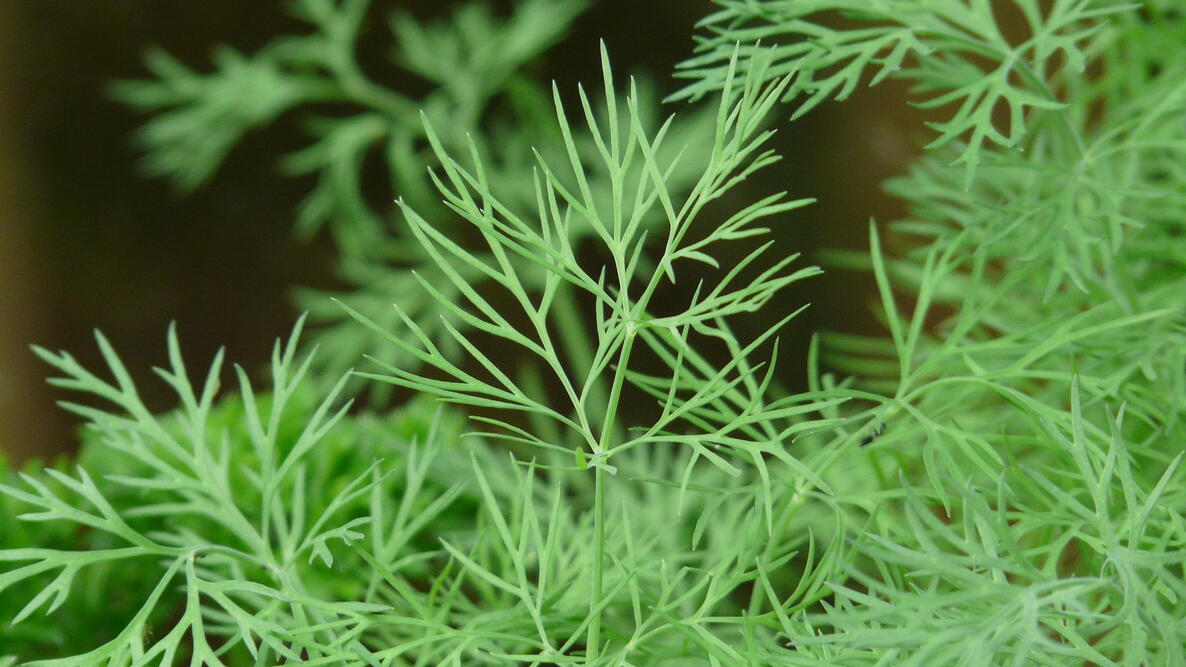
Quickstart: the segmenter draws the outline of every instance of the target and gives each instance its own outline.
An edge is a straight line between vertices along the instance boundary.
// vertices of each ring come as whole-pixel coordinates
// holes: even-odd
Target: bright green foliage
[[[1025,33],[1020,39],[1005,35],[990,0],[949,0],[937,3],[920,0],[828,0],[804,2],[797,0],[718,0],[721,9],[703,21],[715,34],[699,44],[704,54],[685,63],[687,74],[701,80],[684,92],[691,97],[719,86],[733,44],[771,43],[779,65],[771,70],[774,76],[799,73],[786,98],[801,101],[795,116],[800,116],[830,97],[841,100],[851,95],[869,70],[874,70],[870,83],[875,84],[890,76],[905,76],[917,81],[916,91],[928,95],[920,107],[958,106],[949,119],[933,124],[939,135],[928,147],[937,148],[962,139],[954,164],[966,164],[968,181],[980,163],[982,147],[1022,148],[1028,116],[1037,111],[1063,109],[1061,76],[1083,76],[1090,51],[1096,48],[1102,19],[1135,6],[1096,0],[1056,0],[1047,11],[1037,0],[1016,0],[1009,4],[1024,17]],[[858,22],[854,27],[832,28],[822,22],[840,16]],[[1007,112],[1006,129],[1001,129],[993,113],[999,108]]]
[[[950,117],[932,124],[939,136],[927,146],[938,152],[891,192],[924,207],[919,228],[929,235],[927,224],[948,221],[977,228],[973,242],[992,245],[993,259],[1053,261],[1055,269],[1048,272],[1047,298],[1068,279],[1084,290],[1088,274],[1109,269],[1125,229],[1145,224],[1144,216],[1165,205],[1175,186],[1164,181],[1165,163],[1181,157],[1179,62],[1174,56],[1182,36],[1181,17],[1166,3],[1130,4],[1099,0],[1060,0],[1047,7],[1033,0],[1012,0],[1007,8],[1020,18],[1020,35],[1009,34],[997,23],[1003,7],[979,0],[854,2],[744,1],[721,0],[721,10],[704,20],[714,35],[700,42],[702,54],[686,62],[680,75],[698,79],[680,95],[693,98],[718,87],[735,44],[760,42],[776,59],[769,76],[800,73],[784,97],[797,103],[796,118],[830,97],[845,100],[866,77],[871,86],[892,75],[912,80],[919,107],[947,109]],[[847,21],[845,29],[831,27],[840,15]]]
[[[427,143],[422,117],[437,127],[437,140],[455,154],[466,155],[472,142],[486,158],[485,176],[509,204],[533,205],[536,152],[563,157],[564,142],[550,113],[551,92],[523,71],[563,34],[587,4],[582,0],[531,0],[519,3],[510,17],[496,17],[485,4],[464,4],[443,22],[427,24],[401,11],[391,15],[387,25],[395,43],[389,62],[409,86],[427,83],[431,90],[419,99],[381,85],[364,72],[356,53],[363,28],[373,17],[367,0],[293,0],[292,12],[313,27],[311,34],[281,37],[250,57],[225,46],[214,51],[215,72],[199,75],[160,50],[152,52],[147,60],[156,80],[118,82],[113,88],[116,97],[136,107],[157,112],[140,133],[147,169],[187,189],[206,181],[245,133],[273,122],[282,113],[297,113],[313,138],[309,146],[284,157],[282,166],[289,175],[316,175],[319,180],[298,211],[294,228],[303,237],[329,227],[340,251],[339,272],[356,290],[337,296],[391,329],[399,324],[389,307],[393,293],[408,296],[400,305],[452,354],[435,300],[420,298],[413,270],[432,281],[443,282],[431,258],[404,233],[392,233],[393,200],[399,197],[439,229],[455,228],[455,214],[440,201],[425,169],[438,164],[436,151]],[[403,365],[415,362],[349,324],[319,330],[322,364],[334,374],[351,366],[364,353],[382,355],[386,361]],[[678,146],[701,151],[710,132],[711,116],[689,114],[670,130]],[[344,314],[322,291],[302,290],[297,301],[318,322],[340,323]],[[383,164],[388,188],[380,193],[364,191],[363,164]],[[649,121],[658,115],[655,97],[643,84],[638,111]],[[592,170],[587,176],[594,193],[606,192],[605,175]],[[678,169],[671,176],[673,188],[698,176]],[[596,157],[596,146],[580,142],[581,155]]]
[[[818,272],[813,267],[785,274],[793,254],[745,279],[740,276],[769,249],[769,242],[754,249],[710,287],[701,284],[688,304],[655,314],[657,291],[694,261],[720,268],[714,256],[720,244],[766,233],[752,224],[809,202],[770,196],[695,236],[704,207],[756,170],[777,159],[761,147],[770,134],[761,123],[790,80],[762,87],[763,69],[755,66],[744,82],[728,77],[718,113],[712,151],[701,164],[702,175],[687,194],[671,190],[665,178],[681,155],[666,161],[658,157],[667,126],[648,132],[639,116],[635,95],[626,98],[627,117],[619,116],[608,58],[603,54],[607,113],[600,125],[585,94],[580,94],[585,123],[611,181],[611,198],[605,203],[592,194],[564,107],[557,97],[556,106],[568,152],[567,165],[540,164],[535,208],[520,212],[504,203],[485,179],[482,158],[474,152],[472,173],[448,158],[430,127],[429,138],[440,152],[444,176],[435,180],[450,207],[480,231],[494,261],[484,261],[439,231],[408,205],[402,206],[412,230],[465,301],[458,303],[425,279],[421,285],[459,319],[500,343],[488,347],[451,327],[449,332],[481,370],[478,374],[444,357],[412,318],[403,317],[417,344],[395,335],[389,339],[444,377],[384,365],[384,373],[365,376],[443,397],[450,402],[532,417],[532,431],[498,417],[474,417],[498,430],[493,436],[550,451],[576,455],[577,469],[594,468],[594,531],[587,646],[589,658],[599,658],[607,547],[606,477],[619,471],[613,459],[636,448],[681,446],[692,451],[682,478],[685,485],[701,457],[728,474],[741,475],[731,456],[753,465],[761,476],[761,513],[767,530],[772,530],[775,498],[766,464],[767,456],[796,472],[795,493],[826,484],[787,451],[793,436],[833,426],[838,420],[809,417],[844,400],[819,393],[769,400],[770,368],[762,376],[749,357],[787,318],[780,319],[756,340],[745,345],[730,332],[726,319],[757,310],[785,285]],[[558,384],[555,400],[538,391],[546,380],[530,374],[519,378],[492,359],[495,349],[521,348],[537,360],[547,381]],[[468,274],[483,274],[509,292],[526,323],[518,326],[470,285]],[[612,259],[611,266],[585,267],[576,257],[571,242],[575,226],[587,226]],[[630,383],[658,403],[657,417],[645,424],[628,423],[619,413]],[[591,335],[575,329],[570,308],[555,308],[556,299],[574,299],[580,294],[595,313]],[[661,249],[649,263],[641,260],[647,239],[643,220],[661,210],[667,229],[656,232]],[[716,368],[701,352],[710,341],[723,347],[731,361]],[[523,275],[543,270],[543,295],[534,299],[525,288]],[[636,359],[648,352],[665,366],[659,375],[643,374]]]
[[[97,645],[122,630],[125,619],[134,613],[138,604],[136,591],[152,585],[135,571],[112,564],[98,563],[77,575],[72,584],[73,590],[68,604],[60,608],[48,619],[35,615],[19,624],[7,625],[41,590],[45,582],[34,579],[16,583],[8,574],[0,575],[0,584],[6,586],[0,598],[0,621],[5,624],[0,630],[0,664],[6,664],[3,657],[15,655],[27,657],[59,654],[74,647]],[[102,538],[96,540],[93,533],[80,540],[76,526],[63,522],[25,522],[17,516],[32,509],[8,495],[0,496],[0,546],[5,549],[50,549],[71,550],[84,546],[88,549],[104,549]],[[52,487],[61,487],[36,466],[29,466],[22,472],[37,477]],[[19,484],[20,480],[15,472],[6,469],[1,483],[9,486]],[[59,470],[65,471],[68,463],[62,462],[54,466]],[[10,562],[5,560],[4,568],[9,569]]]
[[[895,49],[914,40],[934,51],[899,72],[918,81],[919,92],[951,90],[942,102],[966,98],[938,128],[935,157],[925,158],[888,188],[911,205],[911,218],[890,227],[913,248],[899,258],[886,258],[875,226],[871,226],[871,257],[836,254],[843,264],[873,268],[889,341],[834,334],[824,339],[825,364],[855,374],[860,385],[889,398],[884,434],[870,447],[868,476],[900,499],[871,505],[867,496],[853,500],[873,514],[874,526],[852,544],[866,559],[846,568],[851,578],[824,613],[806,615],[785,633],[820,662],[893,658],[896,664],[1176,664],[1183,661],[1184,576],[1181,456],[1186,435],[1180,415],[1186,400],[1186,269],[1179,252],[1186,237],[1182,60],[1184,17],[1154,2],[1142,8],[1099,2],[1012,3],[1029,25],[1023,39],[1001,43],[989,2],[868,3],[850,19],[873,21],[869,28],[830,29],[806,20],[820,12],[849,9],[847,3],[723,2],[706,55],[690,62],[703,87],[713,87],[714,71],[705,67],[736,39],[807,36],[772,49],[789,67],[813,73],[789,96],[810,107],[832,92],[820,80],[855,85],[866,66],[896,66]],[[1058,103],[1007,116],[1007,134],[992,107],[1024,108],[1039,91]],[[995,63],[985,70],[983,49],[973,51],[972,37],[983,45],[1000,42]],[[997,101],[976,91],[996,78]],[[959,81],[942,76],[957,69],[966,73]],[[963,37],[949,40],[957,24]]]
[[[563,105],[555,102],[569,152],[567,165],[540,164],[536,206],[523,212],[506,205],[485,180],[482,159],[475,154],[472,173],[451,160],[429,129],[430,140],[441,152],[444,177],[436,180],[447,203],[480,232],[493,260],[481,258],[433,227],[409,205],[402,206],[410,227],[462,300],[438,290],[431,281],[421,280],[421,286],[470,328],[530,353],[560,387],[558,401],[534,394],[527,382],[499,367],[475,339],[450,328],[451,336],[483,370],[479,375],[442,356],[414,319],[403,317],[418,344],[390,337],[446,379],[391,366],[373,377],[477,407],[527,413],[550,424],[547,432],[534,435],[501,420],[483,418],[517,440],[551,450],[559,443],[544,435],[553,428],[565,433],[558,438],[577,443],[580,463],[612,470],[611,457],[634,447],[680,441],[726,470],[736,470],[709,450],[725,447],[784,457],[783,439],[813,426],[805,422],[789,430],[768,430],[774,420],[814,411],[791,405],[811,400],[800,396],[784,405],[768,405],[764,396],[770,373],[762,380],[749,360],[756,346],[774,334],[783,320],[746,346],[730,332],[725,319],[757,310],[787,283],[819,273],[814,267],[786,273],[783,269],[798,257],[792,254],[746,278],[744,272],[769,249],[770,242],[756,247],[713,285],[701,285],[686,305],[654,314],[658,291],[695,261],[720,269],[714,255],[721,244],[767,233],[754,223],[811,202],[770,196],[696,235],[704,207],[746,176],[778,159],[761,147],[770,134],[760,123],[787,83],[760,87],[761,71],[723,93],[712,151],[702,163],[702,176],[687,194],[669,189],[664,177],[682,156],[664,160],[658,157],[667,126],[649,132],[642,124],[633,94],[626,100],[627,117],[618,116],[608,59],[604,60],[608,120],[601,127],[582,92],[583,116],[612,183],[609,202],[592,195]],[[628,381],[654,397],[662,409],[655,423],[628,434],[633,425],[617,423],[619,404]],[[497,309],[465,276],[482,274],[509,292],[526,324],[512,324],[507,308]],[[588,226],[613,263],[585,266],[577,258],[571,241],[578,226]],[[591,334],[570,321],[573,309],[556,306],[557,299],[585,299],[595,316]],[[666,364],[660,376],[636,372],[633,355],[648,351]],[[733,359],[717,369],[695,347],[709,342],[723,346]],[[536,298],[524,287],[525,277],[543,271],[543,294]],[[642,224],[656,210],[666,218],[666,230],[647,229]],[[643,259],[649,230],[662,248],[649,262]],[[693,434],[673,432],[682,421],[696,425]],[[573,329],[566,341],[552,330]]]
[[[204,170],[179,178],[205,177],[222,152],[248,129],[297,103],[319,100],[312,90],[400,101],[318,124],[321,139],[293,160],[326,175],[305,210],[309,229],[331,221],[340,239],[376,238],[374,249],[342,244],[345,265],[366,268],[367,293],[347,299],[329,351],[339,359],[318,366],[293,336],[272,358],[272,390],[256,394],[240,369],[238,391],[219,399],[219,365],[191,384],[174,335],[161,375],[176,390],[180,407],[152,416],[108,343],[99,338],[114,382],[83,370],[70,356],[40,352],[63,375],[58,384],[114,404],[109,410],[66,404],[90,421],[87,443],[74,473],[63,464],[18,477],[8,472],[0,505],[0,663],[47,657],[51,664],[1186,665],[1186,14],[1171,2],[719,0],[684,94],[717,103],[688,122],[657,120],[644,89],[616,82],[603,49],[603,95],[547,98],[516,70],[562,32],[575,4],[526,2],[505,23],[474,7],[445,24],[396,23],[403,65],[440,87],[417,105],[373,84],[352,89],[350,52],[363,4],[299,1],[315,35],[279,41],[254,59],[234,58],[209,77],[161,69],[162,81],[129,89],[144,101],[187,90],[149,126],[150,153],[168,167],[172,151],[204,121],[216,141]],[[908,75],[932,104],[949,110],[932,151],[887,187],[910,205],[910,218],[881,229],[870,222],[870,253],[832,253],[834,263],[871,269],[884,338],[824,332],[808,350],[808,391],[793,394],[767,359],[789,314],[769,312],[780,288],[818,273],[782,244],[761,241],[782,213],[809,203],[780,194],[737,202],[735,185],[778,159],[765,147],[788,100],[799,115],[869,78]],[[385,142],[394,176],[400,232],[388,236],[357,189],[361,153]],[[349,411],[346,379],[331,370],[354,351],[370,356],[357,377],[422,395],[391,414]],[[259,76],[284,82],[270,105],[226,112],[233,77]],[[496,95],[527,101],[513,123],[485,123],[483,110]],[[763,318],[762,334],[745,340],[739,318]],[[1024,33],[1000,25],[1011,8]]]
[[[602,530],[581,498],[590,499],[587,476],[548,475],[473,439],[462,448],[455,418],[417,405],[388,419],[342,418],[345,407],[310,395],[309,358],[296,356],[296,333],[275,351],[272,392],[256,395],[242,374],[238,393],[216,402],[218,359],[198,386],[191,383],[170,335],[170,367],[159,374],[176,389],[182,407],[160,419],[146,413],[117,358],[100,336],[114,383],[78,367],[68,355],[44,354],[65,376],[56,383],[115,403],[111,412],[72,403],[69,407],[87,416],[94,434],[84,464],[73,473],[49,471],[6,486],[10,513],[57,528],[87,527],[85,550],[71,544],[68,530],[48,536],[6,532],[2,560],[19,565],[0,578],[2,586],[52,582],[29,602],[3,612],[22,621],[2,635],[6,650],[22,658],[55,657],[44,664],[168,664],[192,651],[201,664],[402,664],[479,663],[515,655],[536,655],[550,662],[567,662],[584,640],[591,618],[603,618],[615,658],[644,663],[707,652],[728,663],[737,660],[743,636],[766,631],[741,623],[747,584],[766,582],[748,596],[750,609],[761,609],[771,574],[805,548],[813,554],[788,604],[806,605],[821,593],[819,544],[784,512],[770,531],[756,507],[765,482],[751,468],[736,474],[693,464],[694,452],[665,448],[625,452],[615,460],[634,481],[613,486],[601,501],[613,518],[613,529]],[[75,637],[55,617],[62,612],[99,614],[99,627]],[[782,465],[772,467],[779,507],[793,493],[792,474]],[[590,571],[605,569],[597,616],[589,614]],[[599,538],[613,560],[599,565],[589,545]],[[43,622],[33,613],[50,600],[63,608]]]
[[[105,584],[92,569],[132,572],[163,563],[155,576],[140,574],[127,627],[71,664],[123,664],[130,659],[169,663],[183,641],[198,655],[213,655],[203,641],[206,625],[234,624],[244,630],[241,642],[276,645],[275,632],[284,617],[356,618],[361,608],[305,603],[307,578],[296,573],[314,555],[330,560],[330,543],[355,539],[357,498],[381,482],[371,465],[350,465],[351,479],[324,478],[335,460],[323,440],[343,411],[330,409],[335,396],[314,404],[298,396],[309,361],[295,362],[296,336],[282,349],[278,344],[273,362],[274,390],[268,406],[258,403],[242,371],[239,416],[231,429],[224,423],[230,406],[214,407],[221,356],[214,361],[210,373],[196,386],[189,381],[175,336],[169,334],[170,367],[157,372],[177,393],[181,408],[167,419],[157,419],[148,412],[115,353],[100,335],[99,343],[115,381],[106,381],[81,368],[69,355],[38,352],[64,374],[57,385],[96,396],[116,405],[112,413],[73,402],[65,406],[88,418],[98,441],[91,446],[105,451],[89,467],[106,475],[96,481],[82,466],[73,474],[49,468],[47,481],[23,474],[22,481],[3,490],[27,510],[21,517],[28,521],[65,521],[86,530],[88,549],[18,548],[3,552],[3,560],[22,565],[4,574],[4,587],[38,575],[54,575],[13,620],[17,622],[47,604],[50,611],[71,600],[76,576],[85,572],[88,585]],[[31,644],[30,652],[70,653],[77,638],[50,635]],[[291,604],[274,612],[276,619],[258,611],[291,594]],[[154,624],[171,622],[172,610],[179,610],[181,620],[158,634]],[[320,465],[310,473],[305,460],[316,446]],[[219,611],[217,616],[202,615],[203,601]],[[296,425],[286,412],[298,406],[301,414]],[[183,582],[185,594],[178,599],[174,588]]]

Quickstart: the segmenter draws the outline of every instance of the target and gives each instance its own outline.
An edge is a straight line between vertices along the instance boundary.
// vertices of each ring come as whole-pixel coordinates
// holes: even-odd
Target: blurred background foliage
[[[0,452],[17,459],[68,452],[76,448],[75,419],[53,406],[55,395],[43,382],[47,371],[28,350],[30,342],[74,352],[88,366],[97,362],[90,330],[102,329],[138,373],[151,407],[169,408],[163,385],[149,381],[148,368],[163,361],[159,338],[169,321],[177,321],[192,359],[210,358],[220,345],[249,369],[262,365],[274,339],[289,330],[297,312],[293,297],[296,288],[344,289],[336,271],[334,242],[325,231],[301,239],[293,232],[297,206],[318,185],[315,173],[294,177],[282,173],[278,158],[308,146],[308,136],[292,112],[243,137],[209,181],[186,193],[163,179],[146,176],[132,136],[146,117],[110,97],[112,80],[147,78],[144,54],[158,46],[198,73],[212,71],[212,45],[225,44],[250,55],[280,35],[309,32],[281,1],[212,0],[196,5],[175,0],[8,0],[0,4],[0,338]],[[881,192],[879,183],[903,171],[924,140],[921,112],[906,106],[903,85],[893,82],[856,93],[850,102],[825,104],[795,124],[782,126],[775,145],[785,161],[761,174],[757,190],[787,189],[794,197],[817,197],[818,204],[793,213],[789,224],[775,229],[781,247],[814,255],[819,249],[863,246],[869,217],[885,220],[901,216],[901,204]],[[565,37],[528,68],[528,75],[568,90],[599,80],[598,40],[604,39],[618,72],[647,73],[664,95],[680,87],[669,77],[675,64],[691,54],[692,25],[712,8],[706,0],[594,1]],[[808,333],[823,328],[866,333],[875,330],[866,306],[874,291],[867,274],[831,271],[829,276],[802,283],[782,294],[776,311],[809,301],[814,305],[784,335],[782,377],[791,387],[798,386]],[[430,89],[426,82],[391,66],[388,15],[399,10],[428,21],[453,13],[461,2],[391,0],[374,2],[362,22],[358,52],[360,64],[373,79],[415,98]],[[512,2],[493,2],[494,11],[508,13]],[[386,197],[381,178],[372,195]],[[688,112],[682,104],[670,104],[669,112]],[[745,187],[731,196],[747,198]]]

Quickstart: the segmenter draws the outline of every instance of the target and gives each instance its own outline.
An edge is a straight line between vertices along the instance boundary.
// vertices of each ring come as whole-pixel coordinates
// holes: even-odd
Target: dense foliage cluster
[[[393,63],[432,85],[420,100],[374,83],[356,62],[358,29],[372,17],[365,0],[293,0],[310,32],[277,40],[254,55],[220,49],[212,73],[197,73],[159,52],[148,58],[156,79],[118,84],[119,97],[153,113],[142,134],[149,169],[191,188],[209,177],[242,135],[286,113],[306,114],[312,143],[282,162],[292,173],[319,176],[295,223],[301,234],[330,229],[355,292],[300,296],[319,326],[305,345],[300,324],[274,351],[267,390],[218,360],[195,378],[170,330],[162,378],[177,394],[176,410],[153,415],[111,346],[98,335],[110,380],[81,367],[69,354],[39,350],[65,388],[88,396],[64,405],[89,423],[79,460],[4,472],[0,510],[0,663],[53,665],[488,665],[1186,664],[1186,490],[1181,469],[1186,424],[1186,16],[1172,0],[1124,4],[1107,0],[718,0],[679,75],[687,84],[664,108],[644,83],[618,78],[604,47],[598,93],[543,88],[523,68],[557,41],[585,5],[577,0],[523,0],[507,18],[472,4],[438,25],[392,16]],[[881,339],[825,332],[809,346],[806,391],[774,367],[779,329],[798,312],[771,312],[770,299],[792,281],[829,279],[769,235],[783,213],[812,203],[795,192],[741,201],[735,186],[780,159],[767,146],[781,124],[891,76],[912,80],[915,102],[941,112],[927,155],[886,187],[910,205],[909,219],[871,226],[868,254],[833,253],[836,265],[867,268],[878,286]],[[379,155],[395,206],[380,209],[364,195],[363,172]],[[741,336],[740,320],[761,322],[758,336]],[[1002,5],[1019,18],[1004,26]]]

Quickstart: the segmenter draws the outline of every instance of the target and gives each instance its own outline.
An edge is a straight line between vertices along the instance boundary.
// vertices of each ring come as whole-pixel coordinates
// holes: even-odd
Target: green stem
[[[595,534],[595,547],[593,557],[593,577],[592,592],[590,602],[590,613],[592,617],[589,627],[586,651],[587,663],[591,663],[599,657],[601,618],[599,607],[603,593],[603,572],[605,525],[604,500],[604,471],[600,465],[594,468],[595,486],[594,528]]]
[[[601,616],[600,607],[603,589],[603,572],[605,541],[604,465],[594,465],[595,487],[594,528],[595,532],[593,585],[590,603],[590,613],[592,617],[589,628],[586,653],[588,662],[594,660],[599,656],[600,627]],[[625,374],[624,370],[620,370],[614,377],[602,428],[598,451],[594,452],[594,456],[600,456],[608,449],[612,423],[616,423],[616,414]],[[619,357],[619,369],[625,369],[629,362],[635,335],[630,333],[624,342]],[[601,464],[606,459],[602,456]]]

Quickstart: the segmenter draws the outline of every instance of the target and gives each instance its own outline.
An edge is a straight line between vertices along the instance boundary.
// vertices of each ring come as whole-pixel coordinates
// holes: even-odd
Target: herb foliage
[[[399,64],[435,85],[422,101],[378,85],[363,74],[353,54],[366,2],[295,0],[312,33],[279,40],[251,57],[223,49],[212,74],[197,74],[158,52],[149,59],[157,79],[119,85],[121,98],[156,113],[143,132],[149,167],[189,188],[209,177],[242,134],[306,104],[347,103],[358,112],[316,119],[313,143],[285,163],[320,180],[297,216],[301,232],[330,228],[358,293],[302,297],[324,319],[319,349],[301,344],[301,322],[275,350],[266,391],[218,358],[194,380],[171,330],[161,377],[179,397],[176,411],[152,415],[108,341],[97,336],[110,380],[81,367],[69,354],[37,351],[86,402],[63,404],[89,422],[79,461],[5,473],[0,519],[1,664],[428,664],[774,665],[901,664],[1186,664],[1186,494],[1181,467],[1186,410],[1185,17],[1173,2],[917,0],[718,0],[681,75],[690,82],[675,98],[710,101],[664,120],[646,86],[617,79],[603,46],[601,93],[546,91],[522,69],[562,35],[583,4],[525,0],[504,20],[475,4],[437,25],[393,18]],[[737,203],[735,186],[779,159],[765,146],[780,124],[888,77],[910,78],[919,103],[943,111],[927,155],[887,187],[911,206],[908,220],[871,224],[869,253],[830,253],[832,264],[868,269],[878,288],[882,339],[825,332],[808,348],[807,391],[788,391],[772,362],[779,329],[796,313],[771,312],[770,297],[789,284],[821,273],[765,237],[785,212],[811,203],[782,193]],[[395,232],[362,193],[365,154],[382,152],[401,225]],[[395,411],[374,390],[367,409],[351,409],[349,394],[390,385],[418,396]],[[736,334],[744,317],[766,323],[753,339]],[[1003,24],[999,4],[1021,17],[1020,31]]]

